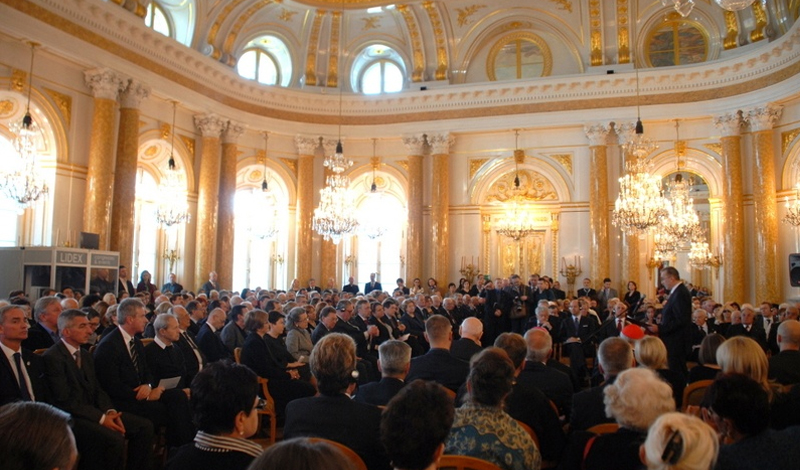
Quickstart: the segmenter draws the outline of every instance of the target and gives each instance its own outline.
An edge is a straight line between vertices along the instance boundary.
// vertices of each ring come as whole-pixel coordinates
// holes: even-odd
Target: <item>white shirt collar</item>
[[[154,337],[154,342],[158,345],[163,349],[166,349],[167,345],[156,335],[155,339]]]
[[[76,351],[80,350],[79,349],[74,347],[62,338],[61,340],[62,342],[66,347],[71,356],[75,357],[74,356]]]
[[[0,347],[3,351],[6,356],[13,365],[13,355],[18,352],[22,353],[21,352],[21,348],[17,351],[15,351],[4,344],[4,343],[0,342]]]
[[[132,336],[126,332],[127,331],[122,328],[122,326],[118,326],[119,329],[122,335],[124,342],[127,348],[132,338]]]

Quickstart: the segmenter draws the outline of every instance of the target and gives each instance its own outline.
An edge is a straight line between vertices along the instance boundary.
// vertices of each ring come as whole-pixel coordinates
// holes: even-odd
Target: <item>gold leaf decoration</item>
[[[290,22],[293,18],[298,12],[289,10],[287,8],[283,8],[279,16],[279,19],[285,22]]]
[[[479,9],[486,8],[486,5],[475,4],[477,5],[472,5],[465,8],[456,8],[458,15],[457,21],[459,26],[463,26],[468,25],[472,23],[471,18]]]
[[[254,170],[249,174],[248,179],[251,182],[257,182],[262,181],[263,177],[263,175],[262,171],[257,169],[258,170]]]
[[[478,171],[489,159],[470,159],[469,162],[469,171],[470,179],[473,179],[475,175]]]
[[[380,21],[380,17],[376,16],[369,17],[365,17],[360,19],[364,22],[363,28],[362,26],[362,31],[366,31],[374,29],[377,29],[381,27]]]
[[[27,82],[27,74],[24,70],[13,69],[11,79],[11,90],[16,92],[23,93],[25,86]]]
[[[4,117],[12,115],[14,113],[16,106],[14,101],[9,99],[0,101],[0,117]]]
[[[720,143],[707,143],[709,144],[704,144],[704,146],[719,155],[723,154],[722,153],[722,144]]]
[[[572,154],[553,154],[549,156],[558,162],[566,169],[568,173],[572,173]]]
[[[45,91],[62,114],[66,127],[69,128],[71,123],[71,112],[72,100],[71,96],[46,88],[44,88]]]
[[[558,199],[556,191],[551,182],[538,172],[523,169],[519,171],[520,185],[519,190],[514,187],[514,180],[516,173],[512,171],[502,176],[492,184],[487,198],[487,202],[505,202],[510,200],[533,201],[554,201]]]
[[[408,171],[409,165],[408,160],[400,160],[396,162],[398,163],[397,164],[405,170]]]
[[[194,161],[195,153],[195,139],[181,135],[177,135],[189,152],[192,161]]]
[[[162,140],[168,140],[170,136],[171,132],[171,125],[167,123],[162,123],[160,127],[160,135]]]
[[[151,158],[155,156],[158,152],[158,147],[152,145],[148,147],[147,147],[144,152],[144,156]]]
[[[295,177],[297,176],[297,164],[296,160],[285,158],[278,159],[282,162],[291,170]]]
[[[800,133],[800,128],[795,129],[781,133],[782,150],[782,154],[785,154],[789,147],[792,142]]]
[[[557,4],[557,8],[572,13],[573,9],[571,0],[552,0],[553,2]]]

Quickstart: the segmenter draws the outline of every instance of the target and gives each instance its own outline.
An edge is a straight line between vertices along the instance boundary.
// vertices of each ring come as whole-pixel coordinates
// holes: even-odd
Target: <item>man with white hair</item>
[[[210,313],[206,322],[200,329],[196,339],[197,344],[206,357],[208,363],[210,363],[225,359],[233,359],[232,355],[216,332],[223,328],[226,316],[224,312],[221,308],[216,308]]]
[[[769,379],[777,382],[783,385],[787,385],[800,383],[800,323],[796,320],[785,320],[778,325],[777,330],[777,340],[780,350],[779,354],[772,356],[769,360]]]
[[[73,309],[78,309],[79,305],[78,301],[73,298],[66,298],[62,299],[60,303],[61,303],[62,311]]]
[[[743,304],[741,307],[741,324],[736,325],[732,324],[728,329],[726,337],[731,338],[735,336],[745,336],[754,340],[766,351],[767,347],[766,336],[763,326],[760,322],[756,322],[756,316],[754,307],[750,304]]]
[[[547,366],[547,361],[552,351],[552,338],[548,332],[541,328],[534,328],[525,333],[524,337],[527,344],[527,354],[524,368],[517,378],[517,381],[537,388],[543,392],[547,397],[555,403],[561,416],[569,416],[572,408],[573,385],[568,375],[551,367]]]
[[[381,344],[379,348],[378,368],[381,373],[381,380],[377,382],[371,382],[360,386],[354,399],[358,402],[371,404],[377,406],[386,406],[391,399],[405,386],[405,380],[410,368],[411,354],[411,347],[402,341],[394,340],[388,340]]]
[[[460,338],[452,343],[450,351],[452,356],[465,361],[469,362],[473,355],[482,350],[481,338],[483,334],[483,323],[478,319],[474,317],[469,317],[464,319],[459,328]]]

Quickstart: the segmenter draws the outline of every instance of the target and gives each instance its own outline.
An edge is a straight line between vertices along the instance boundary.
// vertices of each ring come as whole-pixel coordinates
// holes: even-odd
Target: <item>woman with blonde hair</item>
[[[654,422],[650,428],[645,441],[640,448],[641,461],[646,465],[648,470],[710,470],[715,464],[719,448],[719,444],[715,430],[696,417],[680,413],[674,412],[662,415]]]
[[[668,369],[667,350],[663,342],[660,338],[653,336],[646,336],[636,343],[634,350],[635,358],[637,362],[641,367],[645,367],[655,372],[672,387],[674,397],[676,405],[680,408],[682,401],[682,397],[686,382],[684,377],[680,374],[672,370]]]
[[[758,383],[763,387],[770,397],[772,396],[772,390],[768,380],[768,372],[769,368],[767,358],[763,350],[756,341],[750,338],[742,336],[737,336],[724,341],[717,350],[716,356],[717,362],[723,373],[737,373],[749,377]]]

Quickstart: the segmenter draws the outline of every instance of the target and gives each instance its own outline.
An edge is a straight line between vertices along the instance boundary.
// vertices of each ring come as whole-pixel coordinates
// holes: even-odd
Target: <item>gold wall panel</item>
[[[618,35],[617,39],[618,55],[618,63],[623,64],[630,62],[630,40],[629,17],[629,13],[628,0],[617,0],[617,25]]]
[[[726,50],[736,48],[738,44],[739,29],[737,16],[735,12],[725,10],[724,15],[726,30],[723,42],[723,48]]]
[[[497,243],[497,254],[503,278],[507,278],[514,274],[518,274],[526,281],[528,276],[535,273],[544,274],[546,258],[546,245],[545,243],[546,231],[538,231],[528,237],[517,241],[507,237],[497,237],[503,242]]]
[[[504,202],[518,198],[527,201],[557,201],[558,197],[554,187],[548,179],[539,173],[531,170],[523,169],[519,171],[520,187],[518,192],[514,185],[514,179],[517,173],[513,171],[505,174],[499,178],[491,185],[485,202]]]
[[[71,96],[46,88],[44,88],[45,92],[49,95],[53,102],[62,114],[66,128],[69,128],[71,124],[71,112],[72,100]]]
[[[411,43],[412,49],[412,59],[413,63],[412,82],[419,82],[424,80],[425,62],[423,45],[420,31],[415,17],[411,9],[408,5],[398,5],[397,9],[401,14],[405,22]]]
[[[330,39],[329,43],[328,52],[329,58],[327,74],[327,87],[334,88],[338,86],[339,66],[339,48],[341,40],[341,31],[342,11],[334,11],[332,14]]]
[[[473,179],[478,170],[490,159],[469,159],[469,173],[470,179]]]
[[[603,65],[604,61],[603,48],[603,32],[601,14],[602,16],[602,5],[600,0],[589,0],[589,6],[590,42],[591,49],[590,58],[592,66],[598,66]]]
[[[707,143],[709,144],[704,144],[705,147],[721,156],[723,147],[721,143]]]
[[[319,48],[319,38],[323,19],[326,14],[326,10],[317,10],[312,25],[308,45],[305,76],[305,85],[312,86],[317,86],[316,67],[317,55]]]
[[[448,64],[447,43],[444,27],[438,10],[434,1],[425,1],[423,6],[427,13],[433,29],[436,44],[437,56],[437,67],[435,73],[435,80],[445,80],[447,77]]]

